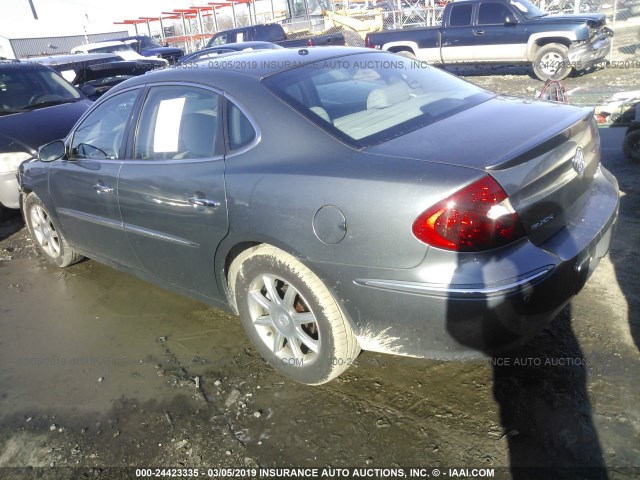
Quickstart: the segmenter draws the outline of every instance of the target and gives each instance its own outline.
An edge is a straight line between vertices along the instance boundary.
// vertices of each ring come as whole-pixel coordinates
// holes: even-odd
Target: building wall
[[[128,36],[128,31],[122,31],[94,34],[54,37],[30,38],[22,38],[8,39],[0,36],[0,55],[9,58],[26,58],[34,56],[44,56],[60,54],[68,54],[73,47],[87,43],[91,43]]]

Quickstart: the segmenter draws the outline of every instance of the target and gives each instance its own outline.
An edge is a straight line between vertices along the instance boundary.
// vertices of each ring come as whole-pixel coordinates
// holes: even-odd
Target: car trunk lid
[[[499,97],[424,128],[369,149],[371,153],[400,156],[483,170],[496,179],[505,191],[518,214],[531,241],[536,244],[542,243],[568,223],[580,220],[572,215],[584,199],[596,172],[600,158],[599,138],[592,110],[557,104],[504,97]],[[442,141],[452,137],[455,131],[459,141]],[[530,103],[526,108],[522,108],[522,103]]]

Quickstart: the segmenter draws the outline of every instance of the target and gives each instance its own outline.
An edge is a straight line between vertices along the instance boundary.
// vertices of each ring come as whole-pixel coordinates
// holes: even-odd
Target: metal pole
[[[215,6],[210,7],[212,8],[213,19],[214,27],[215,32],[219,31],[218,23],[217,19],[216,10]]]
[[[33,15],[33,18],[36,20],[38,20],[38,16],[36,12],[35,7],[32,0],[29,0],[29,4]]]
[[[200,9],[197,9],[198,22],[199,24],[200,34],[204,34],[205,33],[204,28],[202,16],[201,11]]]
[[[233,27],[236,28],[237,28],[237,21],[235,7],[235,3],[233,2],[231,2],[232,13],[233,23]]]
[[[146,23],[148,32],[148,36],[151,37],[152,35],[151,36],[150,21],[148,20],[146,20]]]
[[[270,0],[271,12],[271,20],[274,21],[275,19],[275,15],[274,0]]]
[[[162,17],[159,17],[160,28],[161,32],[161,37],[162,43],[165,43],[166,41]]]

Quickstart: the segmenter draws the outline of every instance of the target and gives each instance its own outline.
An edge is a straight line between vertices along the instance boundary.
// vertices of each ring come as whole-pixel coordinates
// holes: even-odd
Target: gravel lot
[[[277,375],[249,345],[236,318],[88,260],[62,271],[51,267],[37,254],[18,214],[7,217],[0,226],[0,478],[130,478],[134,473],[107,467],[399,467],[478,468],[496,468],[494,478],[640,478],[640,319],[640,165],[628,162],[621,153],[623,128],[601,129],[604,165],[618,177],[622,193],[620,220],[612,250],[580,294],[547,329],[526,346],[504,357],[463,362],[446,362],[394,357],[364,352],[346,374],[328,385],[312,388],[295,384]],[[639,89],[640,70],[609,68],[566,80],[568,91],[606,96],[615,91]],[[495,91],[532,97],[541,84],[519,71],[489,75],[464,71],[470,80]]]

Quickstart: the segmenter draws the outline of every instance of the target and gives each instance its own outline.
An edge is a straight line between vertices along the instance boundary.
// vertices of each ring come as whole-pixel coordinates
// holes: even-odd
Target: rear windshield
[[[403,135],[472,107],[493,97],[494,95],[442,71],[414,60],[392,54],[365,53],[335,58],[302,65],[266,78],[263,82],[270,91],[328,132],[357,148],[372,146]]]

